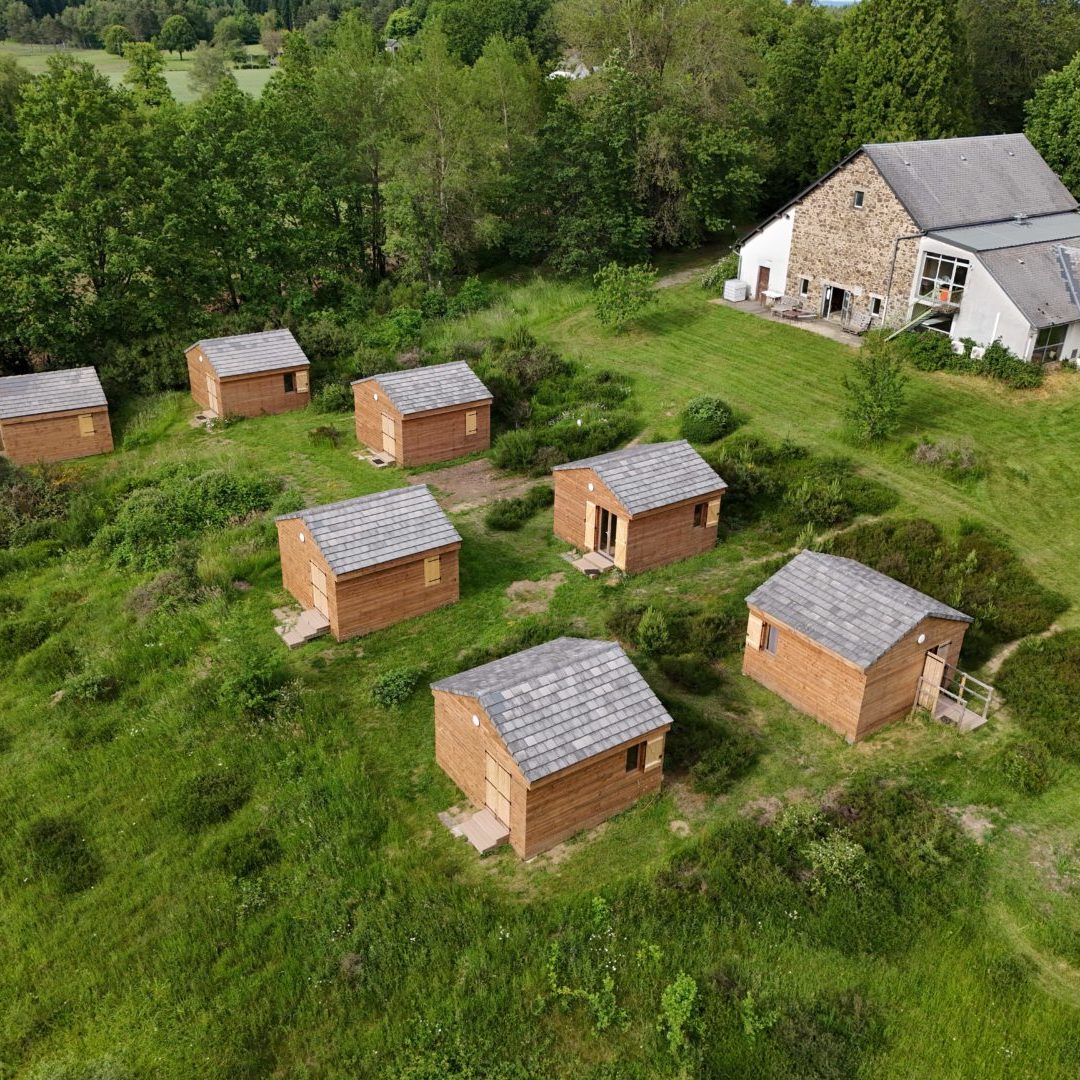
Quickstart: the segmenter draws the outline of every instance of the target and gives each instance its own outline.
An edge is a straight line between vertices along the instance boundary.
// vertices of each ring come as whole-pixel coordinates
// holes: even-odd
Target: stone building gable
[[[869,313],[872,294],[886,299],[896,238],[920,232],[916,225],[864,151],[860,153],[802,199],[794,209],[792,239],[785,293],[795,296],[800,293],[800,278],[810,280],[809,297],[803,305],[820,312],[826,285],[831,284],[855,293],[851,308],[852,315]],[[900,242],[891,284],[891,300],[885,305],[887,324],[897,326],[905,321],[917,257],[918,239]],[[862,208],[854,207],[855,191],[864,192]]]

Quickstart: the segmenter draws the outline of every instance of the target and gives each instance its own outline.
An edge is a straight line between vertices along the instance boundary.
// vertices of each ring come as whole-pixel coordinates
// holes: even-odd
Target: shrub
[[[420,310],[408,307],[402,307],[393,311],[383,319],[381,325],[371,336],[370,344],[396,351],[419,343],[423,325],[423,316]]]
[[[233,877],[240,878],[254,876],[279,860],[283,853],[281,845],[273,833],[262,827],[228,837],[221,846],[215,859],[219,867]]]
[[[754,736],[729,721],[713,720],[710,744],[690,769],[691,783],[695,790],[706,794],[717,795],[721,794],[750,769],[756,761],[759,753],[758,742]]]
[[[921,371],[931,371],[946,370],[955,364],[955,355],[952,350],[951,339],[946,335],[933,332],[924,331],[906,333],[895,339],[897,348],[912,366]]]
[[[170,567],[160,572],[149,581],[133,589],[128,600],[128,607],[139,616],[144,618],[158,611],[171,611],[185,604],[192,603],[199,599],[203,590],[197,571],[198,552],[194,545],[181,542],[176,546]]]
[[[667,651],[671,643],[671,636],[666,616],[663,611],[653,606],[649,606],[643,614],[638,625],[636,636],[637,647],[646,655],[657,656]]]
[[[64,516],[77,489],[74,482],[64,473],[48,466],[32,469],[26,469],[11,463],[7,458],[0,456],[0,548],[35,539],[34,533],[40,535],[44,526]]]
[[[970,443],[947,440],[936,440],[926,437],[915,442],[912,452],[912,457],[915,462],[938,470],[950,478],[956,480],[973,479],[982,475],[983,471],[975,451]]]
[[[270,717],[276,708],[286,676],[286,667],[278,651],[269,649],[240,627],[229,634],[224,646],[225,652],[219,667],[214,671],[214,683],[218,705],[227,712],[240,714],[252,719],[260,720]]]
[[[182,783],[174,798],[174,814],[179,824],[190,833],[196,833],[207,827],[224,821],[248,801],[251,791],[251,783],[237,771],[228,767],[221,766],[197,775]]]
[[[683,411],[680,423],[681,435],[690,442],[699,443],[712,443],[733,431],[736,425],[734,415],[730,407],[718,397],[703,395],[691,399]]]
[[[811,868],[810,888],[813,893],[823,896],[832,888],[857,889],[865,884],[865,872],[866,854],[861,845],[851,840],[837,829],[820,838],[814,838],[807,843],[802,853]]]
[[[843,485],[838,477],[827,478],[819,475],[806,477],[785,492],[784,503],[798,521],[818,526],[833,526],[850,518],[851,509],[844,496]]]
[[[611,262],[596,272],[593,278],[595,311],[597,320],[601,325],[619,332],[656,300],[656,272],[652,267],[642,264],[622,266],[615,262]]]
[[[953,352],[953,342],[946,335],[925,331],[905,334],[896,339],[897,348],[911,365],[922,371],[947,371],[964,374],[973,374],[996,379],[1015,389],[1033,388],[1041,385],[1044,379],[1043,366],[1035,361],[1027,362],[1014,353],[999,339],[983,347],[982,355],[977,359],[972,353],[977,344],[971,337],[963,339],[964,351]]]
[[[99,862],[84,836],[85,829],[73,818],[66,816],[42,816],[33,821],[27,831],[26,840],[32,867],[39,874],[52,878],[63,893],[71,894],[79,892],[93,884],[99,876]]]
[[[485,515],[485,524],[490,528],[503,531],[514,531],[520,528],[538,511],[552,505],[554,501],[554,489],[549,485],[536,485],[523,497],[499,500],[493,503]]]
[[[376,679],[371,690],[371,699],[375,704],[388,708],[395,707],[401,704],[410,697],[426,673],[426,668],[417,666],[403,666],[388,670]]]
[[[466,278],[447,306],[446,313],[451,317],[457,317],[473,313],[490,306],[492,299],[492,293],[490,287],[474,275]]]
[[[331,412],[352,412],[354,408],[354,398],[351,386],[342,382],[328,382],[319,387],[310,400],[309,408],[315,411],[324,413]]]
[[[737,278],[739,267],[739,257],[735,252],[731,252],[721,258],[701,276],[700,283],[704,290],[714,293],[721,292],[726,281]]]
[[[65,680],[64,687],[65,699],[86,703],[110,700],[118,694],[120,683],[116,676],[108,672],[87,668]]]
[[[0,660],[12,660],[31,652],[40,646],[63,625],[63,619],[54,609],[46,612],[29,612],[0,620]]]
[[[678,656],[664,656],[659,659],[658,665],[663,674],[674,684],[694,694],[703,695],[715,690],[723,680],[716,668],[701,656],[696,654],[685,654]]]
[[[1050,751],[1044,743],[1034,737],[1014,742],[1003,750],[997,763],[997,769],[1010,787],[1023,794],[1030,795],[1042,794],[1051,786],[1055,778],[1054,762]]]
[[[852,359],[850,371],[842,380],[850,399],[846,414],[861,436],[871,442],[881,441],[896,429],[904,405],[906,378],[902,371],[901,355],[891,345],[882,332],[870,334]]]
[[[1055,754],[1070,762],[1080,762],[1080,676],[1080,630],[1071,630],[1046,637],[1023,642],[1017,650],[1005,660],[995,680],[996,687],[1008,704],[1011,712],[1033,740],[1038,740]],[[1037,751],[1028,753],[1032,769],[1038,759]]]
[[[339,428],[333,425],[321,425],[308,431],[308,437],[311,442],[317,445],[326,445],[337,449],[345,435]]]

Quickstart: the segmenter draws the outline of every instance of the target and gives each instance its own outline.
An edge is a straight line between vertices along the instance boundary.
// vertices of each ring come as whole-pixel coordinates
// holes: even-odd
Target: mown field
[[[52,46],[23,44],[10,41],[0,41],[0,55],[14,56],[19,63],[34,75],[45,71],[49,55],[66,55],[91,64],[115,83],[121,83],[128,64],[122,57],[111,54],[102,49],[60,49]],[[192,102],[199,95],[189,86],[188,75],[191,65],[191,54],[187,54],[181,59],[177,54],[162,53],[165,60],[164,76],[175,99],[181,102]],[[232,71],[240,89],[252,96],[259,96],[273,71],[268,68],[239,68]]]
[[[212,433],[190,427],[191,400],[173,393],[116,410],[117,454],[63,470],[77,488],[68,519],[19,552],[0,552],[0,611],[25,630],[21,644],[5,643],[0,698],[0,1058],[2,1075],[76,1078],[165,1076],[620,1077],[1072,1077],[1080,1068],[1080,846],[1075,825],[1080,773],[1065,763],[1044,795],[1024,795],[1006,781],[1000,755],[1018,731],[1007,713],[968,737],[915,718],[852,748],[739,675],[736,651],[721,656],[716,689],[692,695],[643,661],[648,677],[684,719],[662,795],[526,866],[507,849],[481,861],[435,819],[460,796],[434,764],[430,697],[422,686],[399,707],[374,705],[370,688],[385,671],[423,665],[431,678],[454,671],[460,655],[534,628],[609,636],[613,613],[647,602],[734,610],[778,547],[769,521],[726,532],[714,552],[619,584],[566,573],[545,613],[522,616],[506,594],[511,583],[567,571],[545,512],[514,534],[491,531],[480,508],[453,515],[464,539],[460,604],[349,644],[318,641],[287,655],[272,633],[271,609],[283,602],[270,509],[194,529],[195,580],[181,574],[182,555],[141,568],[160,536],[144,535],[124,565],[94,537],[136,487],[209,471],[284,484],[268,500],[326,501],[401,484],[404,475],[356,461],[348,414],[301,413],[239,422]],[[846,347],[706,304],[694,284],[664,290],[656,310],[623,338],[598,330],[577,288],[534,281],[510,290],[500,306],[437,332],[439,343],[468,342],[526,322],[537,336],[593,365],[631,373],[646,435],[675,435],[678,410],[694,392],[716,392],[745,414],[742,433],[793,439],[820,454],[842,453],[901,497],[891,516],[920,514],[954,530],[967,518],[997,525],[1040,580],[1074,601],[1059,622],[1076,626],[1080,377],[1053,376],[1043,390],[1026,395],[955,377],[913,375],[904,434],[881,451],[851,445],[839,417]],[[751,748],[718,795],[696,790],[685,770],[689,736],[716,724]],[[956,481],[913,461],[908,442],[921,434],[970,442],[982,467]],[[866,862],[848,878],[806,878],[795,855],[840,833],[862,846]],[[176,569],[174,604],[153,606],[146,587]],[[308,433],[329,424],[346,433],[337,447]],[[784,810],[825,804],[824,819]]]

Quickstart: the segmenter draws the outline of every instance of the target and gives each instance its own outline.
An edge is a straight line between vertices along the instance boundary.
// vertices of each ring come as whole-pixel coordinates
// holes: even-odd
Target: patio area
[[[838,323],[820,318],[788,319],[775,316],[770,307],[758,301],[750,300],[735,302],[718,297],[708,300],[711,304],[728,307],[775,323],[794,326],[798,329],[810,332],[848,346],[857,348],[861,346],[862,340],[859,336],[844,331]]]

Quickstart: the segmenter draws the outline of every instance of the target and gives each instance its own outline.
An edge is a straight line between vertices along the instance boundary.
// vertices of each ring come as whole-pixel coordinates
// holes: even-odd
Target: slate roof
[[[1013,247],[1071,239],[1080,237],[1080,212],[1068,212],[1036,218],[1014,219],[986,224],[933,231],[931,237],[976,253]]]
[[[748,604],[784,623],[865,670],[925,618],[933,617],[970,623],[973,618],[854,560],[804,550],[745,598]]]
[[[196,341],[219,377],[229,377],[262,373],[310,365],[309,361],[291,332],[286,329],[275,330]]]
[[[1076,246],[1048,243],[1031,245],[980,253],[979,258],[987,270],[1031,324],[1038,328],[1080,320],[1080,239]]]
[[[19,417],[107,406],[107,401],[95,369],[91,366],[10,376],[0,378],[0,420]]]
[[[438,504],[426,485],[416,485],[387,491],[282,515],[275,520],[301,519],[335,575],[341,575],[462,541],[460,536]]]
[[[927,231],[1008,219],[1020,212],[1032,217],[1075,210],[1078,203],[1022,133],[951,139],[869,144],[862,147],[921,230]]]
[[[726,489],[726,483],[685,440],[655,444],[642,444],[609,453],[556,466],[554,471],[574,469],[592,469],[631,516],[688,499]]]
[[[434,683],[431,688],[474,697],[484,709],[527,781],[533,782],[671,723],[671,717],[618,644],[606,641],[564,637]]]
[[[465,362],[454,362],[376,375],[369,378],[378,383],[387,397],[402,415],[406,415],[491,399],[491,393]],[[370,379],[360,379],[355,382],[364,382]]]

